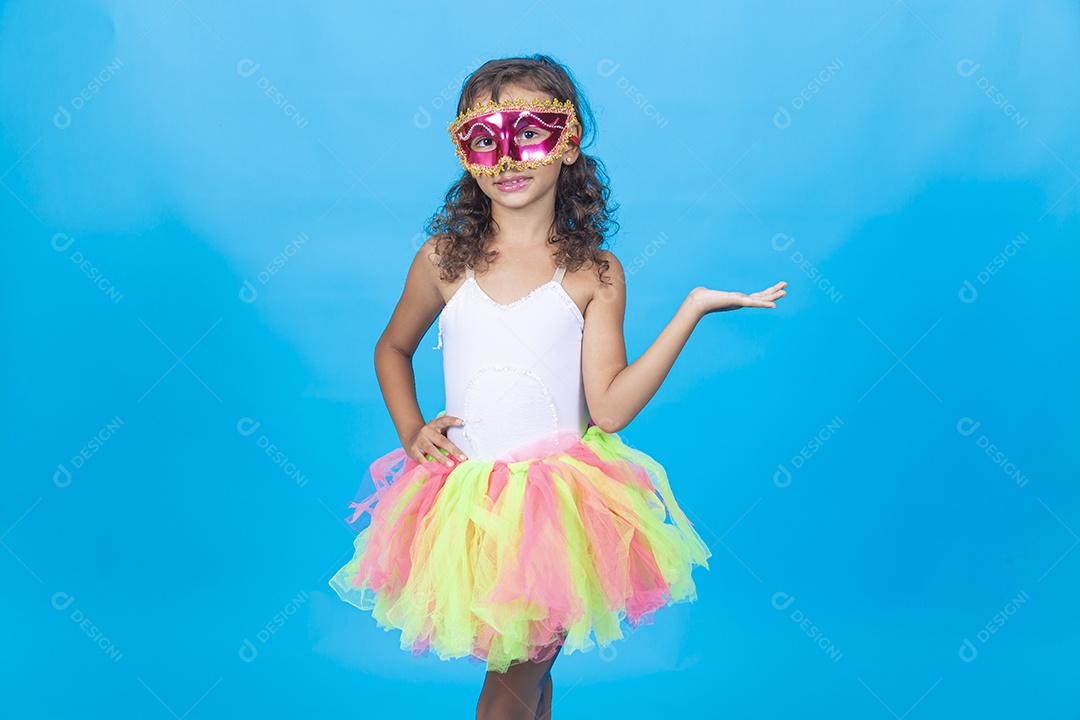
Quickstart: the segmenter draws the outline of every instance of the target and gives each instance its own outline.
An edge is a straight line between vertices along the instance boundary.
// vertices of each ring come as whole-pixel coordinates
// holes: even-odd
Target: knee
[[[527,707],[525,700],[509,694],[500,694],[483,700],[478,704],[476,720],[532,720],[536,717],[534,708]]]

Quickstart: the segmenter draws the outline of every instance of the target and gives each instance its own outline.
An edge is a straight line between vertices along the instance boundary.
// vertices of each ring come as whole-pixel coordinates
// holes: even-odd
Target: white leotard
[[[443,349],[447,415],[463,418],[465,425],[448,427],[446,436],[466,453],[469,460],[521,459],[509,454],[514,448],[572,429],[581,437],[589,422],[581,370],[583,318],[579,308],[561,284],[566,267],[560,266],[550,281],[506,306],[496,302],[478,286],[472,268],[466,268],[466,279],[439,313],[439,347]]]

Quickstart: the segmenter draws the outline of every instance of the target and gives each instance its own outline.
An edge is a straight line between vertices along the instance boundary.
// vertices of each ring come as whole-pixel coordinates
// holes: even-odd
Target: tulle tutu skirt
[[[353,527],[368,512],[371,522],[355,536],[353,557],[329,582],[341,599],[371,613],[381,628],[401,630],[401,647],[418,656],[432,650],[442,659],[463,657],[486,662],[488,670],[503,672],[516,662],[548,660],[560,645],[566,653],[606,646],[623,637],[622,621],[632,628],[651,622],[653,612],[669,604],[697,600],[691,572],[695,565],[707,567],[711,553],[676,502],[664,469],[653,459],[591,423],[584,434],[565,433],[517,449],[506,461],[455,460],[452,467],[433,460],[418,464],[399,447],[372,463],[368,474],[376,490],[348,506],[356,510],[348,521]]]

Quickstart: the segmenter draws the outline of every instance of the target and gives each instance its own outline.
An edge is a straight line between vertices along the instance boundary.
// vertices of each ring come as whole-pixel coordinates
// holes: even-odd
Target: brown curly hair
[[[562,166],[557,182],[554,219],[547,244],[557,246],[553,252],[558,264],[566,264],[568,271],[577,270],[590,260],[595,265],[601,282],[609,265],[599,252],[606,236],[619,230],[614,214],[618,206],[611,202],[607,174],[600,160],[581,151],[576,163]],[[490,201],[471,174],[466,171],[447,191],[444,204],[426,223],[426,232],[434,237],[443,281],[452,283],[466,267],[494,261],[499,253],[494,249],[484,250],[484,242],[497,229],[492,217]],[[548,94],[558,101],[570,100],[576,109],[581,127],[582,145],[591,140],[595,123],[587,100],[579,90],[569,70],[550,56],[535,54],[531,56],[491,60],[476,69],[464,82],[458,104],[459,115],[483,100],[486,94],[496,102],[503,85],[517,85]]]

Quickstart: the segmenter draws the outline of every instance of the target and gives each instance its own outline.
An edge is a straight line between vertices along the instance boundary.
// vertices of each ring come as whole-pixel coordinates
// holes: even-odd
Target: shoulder
[[[427,239],[416,249],[409,268],[406,284],[412,288],[413,292],[421,292],[426,296],[441,297],[441,270],[440,257],[437,251],[437,238],[433,237]]]
[[[609,250],[598,249],[593,257],[586,261],[582,266],[572,273],[566,273],[573,276],[572,283],[576,294],[580,294],[584,300],[583,304],[586,310],[597,302],[607,305],[621,303],[625,297],[625,280],[623,266],[614,253]]]
[[[614,253],[609,250],[601,249],[597,253],[600,259],[608,263],[607,272],[612,275],[618,276],[620,282],[623,278],[623,266]]]
[[[445,304],[465,281],[465,273],[458,269],[455,273],[443,266],[446,256],[452,249],[449,238],[443,234],[430,236],[424,241],[415,254],[410,272],[422,280],[432,294],[437,294]]]
[[[440,275],[441,259],[439,252],[442,236],[437,235],[428,238],[421,244],[414,256],[413,261],[413,266],[418,270],[422,271],[429,277],[434,279]]]
[[[432,265],[437,265],[439,260],[438,247],[443,236],[439,235],[435,235],[426,239],[419,248],[416,254],[416,258],[426,258]]]
[[[610,296],[612,290],[622,294],[625,284],[625,272],[622,264],[612,251],[600,248],[596,253],[596,257],[600,264],[599,266],[591,262],[586,266],[595,286],[596,292]]]
[[[626,298],[626,279],[624,267],[614,253],[609,250],[601,250],[597,253],[607,263],[607,267],[603,269],[603,280],[597,278],[598,288],[597,294],[606,304],[610,304],[615,307],[624,307]]]
[[[585,261],[576,270],[567,273],[579,277],[592,277],[598,286],[600,282],[600,274],[603,273],[605,280],[611,281],[618,277],[621,281],[623,273],[623,266],[612,251],[604,249],[598,249],[592,257],[586,257]]]

